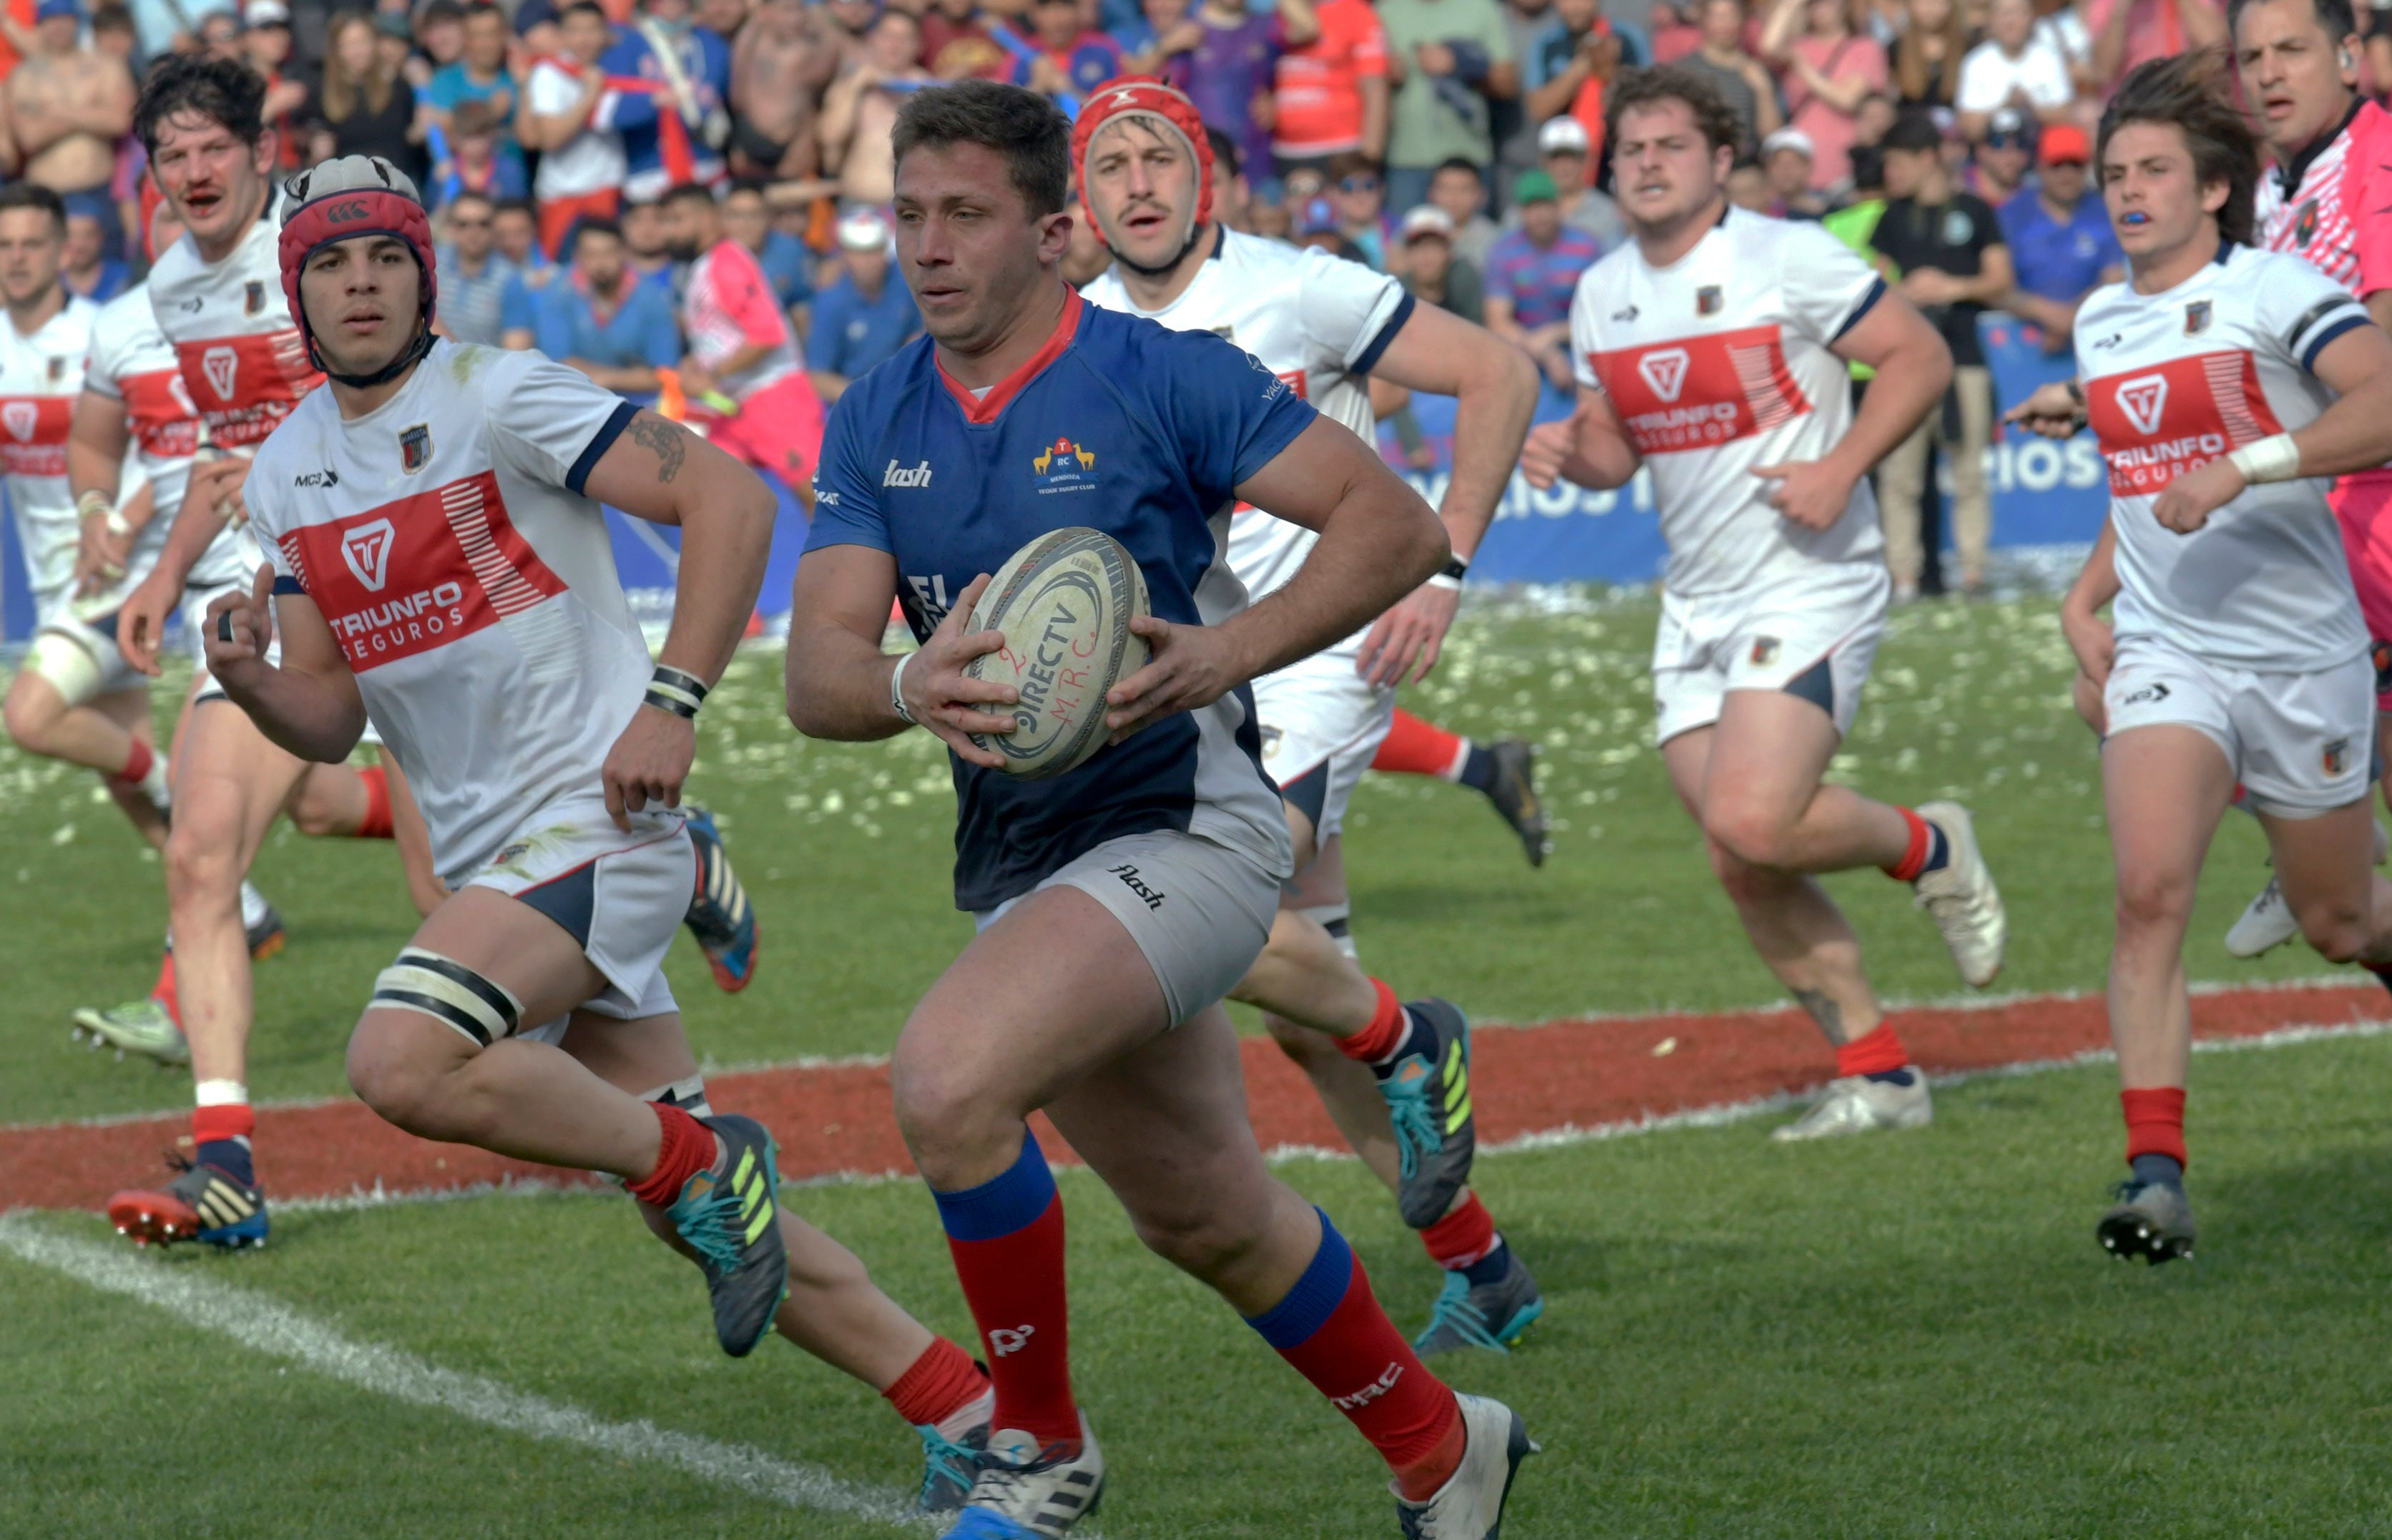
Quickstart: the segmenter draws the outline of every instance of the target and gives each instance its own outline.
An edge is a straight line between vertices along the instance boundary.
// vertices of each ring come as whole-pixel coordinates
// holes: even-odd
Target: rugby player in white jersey
[[[881,1391],[931,1440],[930,1505],[959,1504],[991,1403],[982,1374],[959,1346],[934,1337],[878,1291],[851,1253],[776,1204],[772,1137],[752,1119],[712,1113],[660,963],[684,916],[697,860],[678,802],[694,755],[696,716],[751,616],[777,502],[757,476],[714,447],[540,356],[436,340],[436,280],[428,223],[411,182],[387,162],[353,155],[290,178],[280,205],[277,303],[306,335],[331,382],[297,402],[256,454],[243,493],[267,559],[252,587],[213,601],[204,622],[211,667],[231,699],[285,754],[340,763],[370,719],[410,776],[449,895],[379,978],[347,1049],[351,1084],[374,1111],[414,1134],[622,1178],[651,1227],[704,1268],[721,1346],[740,1357],[774,1330]],[[617,579],[602,501],[682,532],[671,626],[655,666]]]
[[[2310,945],[2330,960],[2392,970],[2392,884],[2371,870],[2370,748],[2376,727],[2375,674],[2332,500],[2329,479],[2392,462],[2392,343],[2340,282],[2296,257],[2252,249],[2258,148],[2215,52],[2152,61],[2127,76],[2103,113],[2096,158],[2109,215],[2134,276],[2090,295],[2079,314],[2077,364],[2085,408],[2068,414],[2059,386],[2029,402],[2039,427],[2073,430],[2089,419],[2110,469],[2112,509],[2099,549],[2116,583],[2114,656],[2079,656],[2088,674],[2106,665],[2102,772],[2118,890],[2109,996],[2131,1172],[2096,1232],[2112,1254],[2159,1262],[2191,1254],[2196,1231],[2185,1187],[2184,1105],[2191,1027],[2181,951],[2206,849],[2239,783],[2265,831],[2282,895]]]
[[[1890,588],[1867,471],[1941,399],[1952,364],[1929,323],[1824,229],[1730,208],[1723,192],[1739,130],[1718,93],[1697,74],[1668,67],[1626,72],[1607,92],[1618,199],[1636,239],[1582,274],[1571,309],[1580,391],[1574,417],[1532,431],[1523,468],[1540,488],[1562,477],[1593,488],[1616,488],[1647,468],[1670,552],[1655,655],[1658,737],[1674,788],[1705,834],[1712,863],[1759,954],[1836,1047],[1838,1073],[1816,1106],[1774,1136],[1796,1139],[1924,1125],[1932,1116],[1927,1082],[1882,1016],[1851,927],[1814,874],[1874,866],[1915,886],[1969,985],[1986,986],[2001,966],[2005,917],[1964,809],[1945,802],[1908,809],[1821,781],[1851,725],[1883,626]],[[1878,370],[1857,413],[1846,389],[1848,361]]]
[[[1212,218],[1220,169],[1193,103],[1160,81],[1134,79],[1110,84],[1083,105],[1072,137],[1083,200],[1113,262],[1081,291],[1088,301],[1184,330],[1212,331],[1246,351],[1328,416],[1375,444],[1370,380],[1458,397],[1454,461],[1443,511],[1453,563],[1384,617],[1314,656],[1253,681],[1266,767],[1280,788],[1298,874],[1283,893],[1268,945],[1231,996],[1259,1007],[1280,1045],[1305,1068],[1348,1141],[1386,1184],[1447,1279],[1429,1326],[1415,1344],[1422,1352],[1514,1342],[1543,1308],[1537,1286],[1467,1184],[1474,1145],[1466,1018],[1442,999],[1399,1003],[1388,986],[1360,971],[1350,934],[1340,830],[1347,801],[1391,725],[1397,681],[1426,674],[1456,611],[1462,573],[1488,526],[1523,442],[1538,393],[1533,363],[1481,329],[1434,306],[1416,305],[1398,281],[1357,264],[1234,231]],[[1283,587],[1318,542],[1313,531],[1247,507],[1231,518],[1228,562],[1253,600]]]

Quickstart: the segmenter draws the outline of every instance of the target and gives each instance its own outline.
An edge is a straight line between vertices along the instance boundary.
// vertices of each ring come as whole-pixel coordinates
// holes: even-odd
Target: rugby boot
[[[1467,1439],[1461,1463],[1444,1485],[1425,1502],[1414,1503],[1397,1495],[1398,1517],[1403,1540],[1500,1540],[1503,1509],[1521,1461],[1540,1449],[1529,1437],[1523,1419],[1509,1407],[1489,1398],[1458,1393],[1457,1398]]]
[[[1500,1280],[1474,1286],[1462,1269],[1448,1271],[1428,1326],[1414,1341],[1415,1352],[1422,1356],[1475,1348],[1508,1352],[1543,1312],[1544,1306],[1539,1286],[1518,1255],[1507,1246],[1508,1270]]]
[[[1406,1003],[1403,1008],[1416,1028],[1414,1049],[1397,1059],[1377,1081],[1377,1088],[1388,1106],[1399,1157],[1398,1209],[1405,1224],[1423,1230],[1444,1216],[1468,1180],[1475,1154],[1475,1121],[1469,1086],[1469,1029],[1465,1016],[1449,1001],[1430,998]]]
[[[972,1488],[989,1443],[990,1426],[984,1421],[955,1441],[945,1438],[933,1424],[916,1425],[914,1429],[924,1443],[925,1469],[917,1493],[916,1508],[923,1512],[948,1512],[961,1509]]]
[[[166,1164],[179,1174],[162,1189],[128,1189],[115,1194],[108,1204],[108,1215],[118,1230],[141,1246],[194,1240],[228,1249],[265,1245],[269,1228],[261,1185],[241,1183],[214,1165],[198,1165],[181,1156],[169,1153]]]
[[[1943,867],[1920,874],[1914,884],[1917,906],[1927,911],[1944,938],[1964,981],[1973,988],[1986,988],[2000,972],[2007,935],[2007,919],[2002,901],[1974,836],[1970,814],[1955,802],[1933,802],[1919,805],[1916,813],[1946,835],[1948,860]]]
[[[1830,1081],[1815,1103],[1800,1119],[1772,1131],[1773,1141],[1787,1142],[1927,1126],[1932,1119],[1931,1098],[1924,1073],[1914,1065],[1903,1067],[1910,1083],[1861,1076],[1842,1077]]]
[[[731,864],[712,815],[703,809],[693,809],[685,823],[697,855],[693,898],[683,922],[707,956],[717,987],[727,993],[744,990],[753,977],[758,933],[754,912]]]
[[[2249,903],[2226,935],[2225,945],[2230,955],[2247,959],[2256,957],[2299,936],[2299,923],[2283,899],[2279,881],[2272,876],[2258,895]],[[2373,861],[2380,866],[2387,853],[2387,835],[2380,824],[2372,828]]]
[[[92,1048],[113,1047],[119,1059],[129,1054],[140,1055],[164,1066],[188,1066],[190,1059],[188,1042],[172,1014],[154,997],[108,1009],[79,1008],[73,1013],[72,1035],[78,1041],[87,1041]]]
[[[1010,1429],[992,1434],[958,1521],[945,1532],[942,1540],[1060,1540],[1077,1521],[1094,1513],[1102,1498],[1104,1458],[1082,1413],[1080,1450],[1071,1453],[1065,1445],[1041,1446],[1033,1435]]]
[[[252,961],[262,961],[280,953],[286,946],[287,937],[284,922],[273,906],[260,899],[256,919],[244,923],[247,943]]]
[[[1547,816],[1534,784],[1534,748],[1525,739],[1512,738],[1498,741],[1488,747],[1495,762],[1494,777],[1485,793],[1494,807],[1521,841],[1531,867],[1540,867],[1550,848]]]
[[[760,1124],[744,1115],[727,1114],[697,1119],[720,1140],[722,1149],[714,1165],[690,1177],[666,1216],[696,1253],[707,1278],[719,1342],[729,1356],[745,1357],[772,1331],[777,1306],[787,1295],[786,1246],[777,1222],[777,1175],[773,1137]]]
[[[2096,1237],[2111,1254],[2122,1262],[2139,1256],[2154,1266],[2178,1259],[2191,1260],[2196,1229],[2189,1199],[2180,1183],[2127,1181],[2115,1184],[2112,1190],[2115,1204],[2099,1222]]]

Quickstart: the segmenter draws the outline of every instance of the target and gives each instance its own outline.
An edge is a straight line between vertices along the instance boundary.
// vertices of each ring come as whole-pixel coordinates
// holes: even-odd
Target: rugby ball
[[[1003,757],[1005,772],[1029,780],[1058,776],[1082,765],[1107,743],[1104,694],[1148,662],[1148,644],[1129,629],[1132,619],[1150,614],[1148,590],[1137,562],[1117,540],[1097,529],[1072,526],[1042,536],[1021,548],[995,574],[968,619],[969,631],[1001,630],[1006,645],[968,664],[968,676],[1012,685],[1019,693],[1010,734],[972,734],[974,744]]]

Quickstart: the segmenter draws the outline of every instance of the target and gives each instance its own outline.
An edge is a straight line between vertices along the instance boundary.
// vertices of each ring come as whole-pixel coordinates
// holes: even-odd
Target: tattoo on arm
[[[1834,1044],[1841,1045],[1848,1040],[1839,1004],[1823,990],[1797,989],[1792,991],[1798,1002],[1820,1027]]]
[[[683,433],[678,426],[643,410],[634,418],[628,430],[633,441],[651,450],[658,459],[657,482],[670,485],[675,479],[684,461],[686,447]]]

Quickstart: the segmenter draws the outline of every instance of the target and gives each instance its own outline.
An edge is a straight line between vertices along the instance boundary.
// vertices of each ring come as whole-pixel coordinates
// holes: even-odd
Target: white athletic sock
[[[165,756],[153,754],[149,770],[139,783],[139,788],[162,818],[169,816],[171,801],[168,781],[168,765]]]
[[[939,1435],[952,1443],[959,1443],[965,1435],[974,1429],[989,1423],[993,1416],[994,1401],[993,1388],[985,1391],[934,1425]]]
[[[262,895],[245,879],[240,886],[241,918],[245,929],[255,926],[265,919],[269,907]]]

